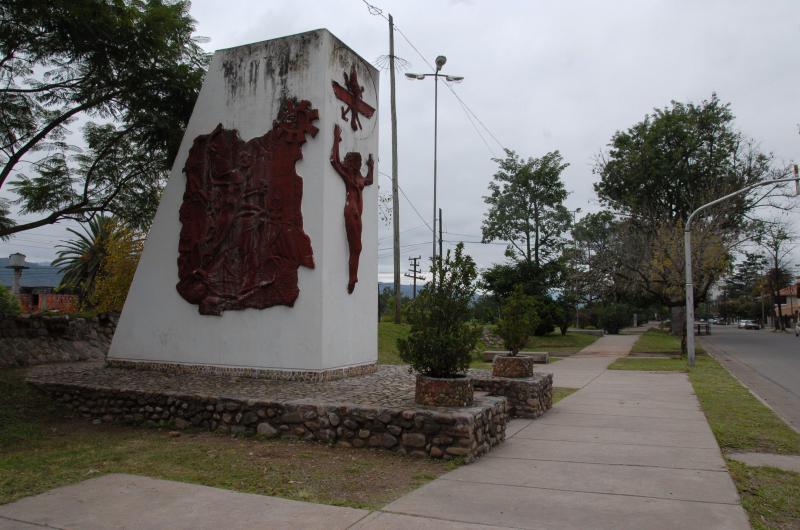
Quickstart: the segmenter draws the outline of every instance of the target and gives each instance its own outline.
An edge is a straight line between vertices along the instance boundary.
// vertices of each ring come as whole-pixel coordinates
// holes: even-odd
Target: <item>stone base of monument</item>
[[[144,370],[178,374],[206,374],[267,379],[284,381],[322,382],[370,374],[375,372],[378,366],[376,362],[342,368],[317,370],[298,370],[234,367],[194,364],[152,362],[109,359],[106,365],[116,368]]]
[[[504,396],[508,401],[508,412],[511,417],[534,419],[539,417],[552,407],[553,391],[553,374],[535,373],[529,378],[515,378],[497,377],[485,370],[469,370],[475,392],[484,392],[490,396]]]
[[[476,396],[470,407],[425,407],[414,404],[415,378],[405,367],[380,365],[373,374],[322,382],[280,381],[211,373],[175,373],[124,369],[95,364],[66,366],[43,366],[30,369],[28,381],[62,405],[70,414],[97,422],[129,424],[168,429],[197,429],[232,434],[288,437],[343,447],[384,449],[406,454],[448,459],[461,456],[469,463],[503,441],[512,401],[522,399],[521,387],[496,382],[491,395]],[[489,388],[485,382],[479,382],[480,388]],[[511,398],[502,397],[504,392],[510,392]],[[516,403],[519,412],[523,405]]]

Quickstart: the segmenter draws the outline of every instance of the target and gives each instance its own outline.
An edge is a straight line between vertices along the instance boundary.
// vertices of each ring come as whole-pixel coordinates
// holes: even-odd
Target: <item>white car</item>
[[[738,328],[741,329],[759,329],[759,326],[755,321],[751,320],[740,320],[738,324]]]

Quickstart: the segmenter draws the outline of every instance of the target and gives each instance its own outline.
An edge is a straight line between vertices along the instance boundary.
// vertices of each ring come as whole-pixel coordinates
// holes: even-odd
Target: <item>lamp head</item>
[[[436,65],[436,72],[440,71],[446,62],[446,57],[441,55],[437,57],[435,61]]]
[[[446,81],[451,82],[459,82],[463,80],[465,78],[462,76],[445,76]]]
[[[426,77],[422,74],[410,73],[405,73],[405,76],[410,79],[415,80],[422,80]]]

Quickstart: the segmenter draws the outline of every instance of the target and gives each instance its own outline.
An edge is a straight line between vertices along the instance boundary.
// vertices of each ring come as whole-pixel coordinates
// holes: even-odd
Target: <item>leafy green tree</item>
[[[17,297],[7,290],[4,286],[0,285],[0,316],[4,317],[7,316],[13,316],[19,314],[20,310],[20,305]]]
[[[97,216],[82,226],[83,233],[71,228],[67,229],[77,238],[58,246],[57,258],[52,262],[52,266],[59,267],[63,276],[59,287],[77,291],[82,303],[90,302],[101,267],[109,252],[109,246],[115,237],[114,231],[117,225],[113,218],[104,216]]]
[[[500,166],[489,186],[490,195],[483,197],[489,209],[485,215],[482,227],[483,242],[490,242],[498,240],[508,242],[506,255],[513,260],[540,268],[559,259],[565,241],[563,236],[570,226],[571,216],[563,203],[568,194],[561,179],[561,173],[567,167],[558,151],[549,152],[540,158],[521,159],[514,151],[505,149],[506,158],[492,159]]]
[[[729,106],[714,96],[698,104],[673,102],[669,107],[658,109],[625,131],[619,131],[612,137],[608,152],[597,160],[595,171],[601,178],[594,187],[601,201],[624,220],[619,226],[619,245],[615,251],[618,282],[629,286],[651,302],[676,309],[684,304],[684,266],[682,238],[683,223],[697,207],[753,183],[785,172],[773,170],[771,158],[761,152],[734,127],[734,116]],[[705,301],[710,287],[729,267],[732,251],[744,238],[750,227],[747,215],[759,203],[764,204],[770,190],[761,195],[755,193],[727,201],[708,210],[693,223],[692,240],[696,304]],[[683,333],[684,325],[672,326]],[[673,317],[673,323],[679,323],[677,312]]]
[[[531,331],[539,326],[539,319],[536,309],[536,303],[534,298],[525,294],[521,285],[514,290],[513,294],[506,299],[501,309],[501,317],[496,326],[496,332],[503,340],[506,348],[513,357],[527,344]]]
[[[602,306],[598,308],[598,322],[600,327],[610,334],[618,334],[621,329],[631,323],[632,315],[629,307],[625,304],[611,303]]]
[[[6,185],[18,196],[21,213],[40,215],[36,220],[17,225],[10,217],[8,202],[0,205],[0,238],[65,219],[87,220],[99,212],[112,212],[133,227],[146,227],[152,219],[158,196],[178,147],[203,77],[207,58],[191,39],[194,23],[188,14],[188,0],[4,0],[0,5],[0,189]],[[84,150],[69,144],[70,126],[79,118],[88,122],[83,129]]]
[[[639,228],[649,230],[666,222],[685,221],[694,209],[721,196],[763,179],[771,173],[770,157],[759,152],[733,125],[734,117],[729,104],[722,103],[715,94],[699,104],[672,102],[670,107],[656,110],[626,131],[617,131],[612,138],[609,152],[598,160],[595,171],[601,178],[594,188],[602,201],[615,211],[633,219]],[[723,203],[710,212],[721,229],[740,229],[744,214],[755,205],[755,197],[744,196]]]
[[[411,329],[407,338],[398,339],[398,348],[401,359],[410,364],[411,368],[425,375],[433,377],[451,377],[465,372],[469,366],[470,354],[476,343],[481,329],[469,322],[469,307],[475,293],[476,266],[472,258],[463,253],[463,244],[459,242],[453,255],[449,249],[444,257],[438,256],[431,268],[434,281],[428,283],[407,307],[406,316]]]

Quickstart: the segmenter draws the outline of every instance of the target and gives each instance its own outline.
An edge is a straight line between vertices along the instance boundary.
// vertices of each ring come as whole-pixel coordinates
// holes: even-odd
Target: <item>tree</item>
[[[533,298],[525,294],[520,284],[514,291],[512,295],[507,298],[501,309],[501,317],[496,326],[496,332],[503,340],[505,346],[511,356],[515,356],[527,344],[530,333],[539,325],[539,318],[536,311],[536,303]]]
[[[611,303],[598,308],[598,323],[600,327],[610,334],[618,334],[622,328],[630,324],[631,320],[631,312],[629,307],[625,304]]]
[[[638,228],[652,229],[667,222],[685,221],[694,209],[721,196],[766,178],[771,172],[770,157],[757,151],[754,144],[733,128],[734,117],[729,104],[722,103],[715,95],[699,104],[672,102],[671,107],[656,110],[626,131],[617,131],[612,138],[608,154],[597,161],[595,172],[601,178],[594,188],[602,201],[615,211],[633,220]],[[750,195],[724,202],[710,211],[708,217],[713,218],[722,229],[741,229],[744,214],[755,206],[757,199]]]
[[[570,226],[570,212],[562,205],[568,194],[560,177],[562,171],[567,167],[558,151],[550,152],[540,158],[521,159],[514,151],[505,149],[506,159],[493,159],[500,166],[489,186],[490,195],[483,197],[489,208],[484,218],[482,229],[483,242],[504,241],[510,243],[505,254],[516,262],[523,262],[529,266],[540,268],[559,259],[564,242],[563,234]]]
[[[21,213],[40,215],[37,220],[17,225],[9,216],[9,204],[0,204],[0,238],[65,219],[86,221],[99,212],[112,212],[133,227],[146,227],[152,218],[160,191],[180,142],[200,86],[206,62],[204,53],[191,39],[194,24],[188,13],[188,0],[6,0],[0,4],[0,188],[6,185],[17,195]],[[84,150],[68,144],[69,128],[79,118],[91,120],[83,129]]]
[[[783,320],[780,290],[790,284],[792,276],[787,270],[786,258],[794,249],[793,241],[796,239],[784,222],[775,219],[773,220],[759,223],[759,232],[755,240],[758,245],[765,251],[769,269],[765,278],[765,282],[771,296],[773,306],[778,314],[774,324],[775,329],[785,330],[785,324]]]
[[[94,288],[91,292],[91,303],[98,312],[122,311],[129,290],[143,249],[144,238],[141,233],[121,225],[118,221],[114,220],[110,235],[106,247],[106,251],[96,278]]]
[[[465,372],[470,365],[470,353],[476,343],[480,333],[480,328],[469,323],[469,307],[475,293],[476,266],[472,258],[463,253],[463,243],[458,243],[453,256],[448,248],[445,257],[437,256],[431,268],[434,281],[427,284],[407,308],[406,315],[411,328],[408,338],[398,339],[398,348],[401,359],[410,364],[411,368],[425,375],[433,377],[449,377]]]
[[[59,267],[63,276],[59,287],[77,291],[81,302],[85,303],[90,301],[100,269],[109,251],[109,245],[114,237],[114,230],[117,224],[112,217],[99,216],[92,219],[82,227],[84,234],[72,228],[66,229],[78,238],[58,246],[57,258],[51,263],[55,267]]]
[[[711,99],[697,104],[672,102],[670,107],[656,110],[626,131],[618,131],[612,138],[608,152],[597,161],[595,172],[601,177],[595,188],[602,202],[624,220],[616,274],[629,285],[647,296],[649,301],[676,308],[684,304],[682,232],[683,223],[696,208],[722,196],[779,173],[771,169],[771,157],[761,153],[733,125],[734,116],[729,107],[712,94]],[[698,266],[694,272],[696,304],[704,301],[710,287],[728,267],[731,251],[744,240],[749,228],[747,214],[766,199],[773,190],[769,190],[763,195],[744,195],[711,208],[692,224],[693,257]],[[676,330],[684,326],[672,326]]]

